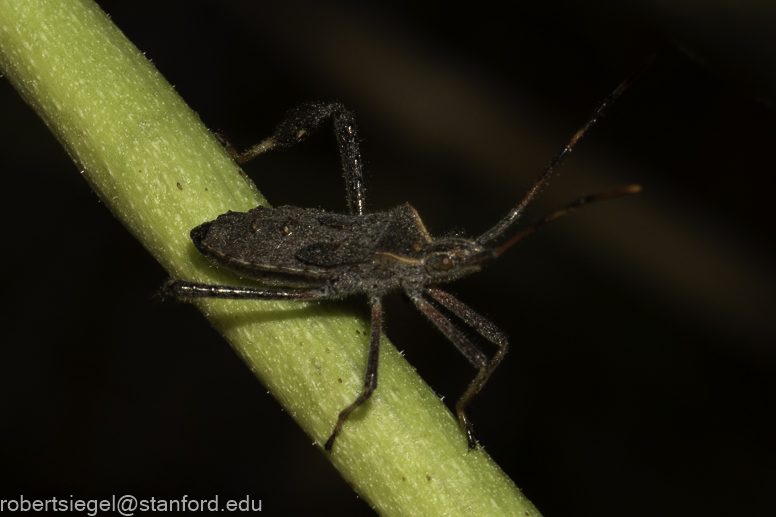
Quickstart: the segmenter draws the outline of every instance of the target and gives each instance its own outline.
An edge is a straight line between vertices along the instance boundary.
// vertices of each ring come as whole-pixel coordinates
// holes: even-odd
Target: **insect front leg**
[[[370,300],[371,312],[371,320],[370,343],[363,391],[355,400],[355,401],[340,412],[338,419],[331,436],[327,441],[324,448],[330,453],[336,439],[340,434],[345,421],[350,414],[370,398],[377,386],[379,353],[380,348],[381,332],[382,311],[380,298],[373,298]]]
[[[363,176],[363,164],[360,154],[360,146],[357,127],[353,113],[341,104],[316,102],[303,104],[288,111],[283,119],[270,137],[242,153],[237,152],[229,143],[225,146],[236,162],[244,163],[264,152],[274,148],[287,148],[303,140],[314,132],[329,118],[333,119],[334,131],[339,145],[343,171],[346,182],[346,194],[351,215],[363,215],[365,211]]]
[[[459,400],[456,405],[456,413],[460,424],[466,433],[469,450],[475,449],[477,445],[472,424],[466,412],[475,397],[482,389],[498,365],[503,359],[508,349],[508,341],[506,335],[488,320],[480,315],[451,295],[435,287],[425,289],[426,293],[490,341],[500,347],[491,360],[444,315],[428,302],[420,296],[412,297],[413,301],[419,309],[463,354],[479,371],[477,375]]]

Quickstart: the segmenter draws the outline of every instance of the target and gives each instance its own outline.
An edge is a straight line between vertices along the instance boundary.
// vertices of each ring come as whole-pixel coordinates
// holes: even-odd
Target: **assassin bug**
[[[244,213],[228,212],[191,230],[190,234],[196,248],[214,262],[246,277],[258,280],[269,287],[241,287],[198,283],[182,280],[170,280],[162,289],[163,296],[185,301],[196,298],[279,300],[315,300],[338,299],[357,294],[366,294],[371,308],[371,334],[364,386],[353,402],[341,411],[324,449],[330,452],[349,415],[371,396],[377,386],[383,296],[394,291],[403,291],[423,314],[458,348],[478,372],[456,405],[457,417],[466,435],[470,451],[478,446],[467,410],[508,351],[508,337],[492,323],[437,285],[472,274],[538,228],[582,205],[639,191],[641,187],[634,185],[583,198],[545,217],[498,246],[491,244],[514,224],[553,172],[605,110],[649,64],[649,59],[601,103],[591,117],[549,164],[517,206],[493,227],[475,239],[456,236],[434,239],[429,235],[417,213],[408,203],[386,212],[366,213],[362,165],[354,114],[338,103],[309,103],[290,110],[271,136],[242,154],[226,142],[226,147],[236,162],[243,163],[270,149],[289,147],[303,140],[331,117],[340,150],[346,185],[349,214],[337,214],[291,206],[272,208],[260,206]],[[439,305],[499,348],[491,359],[445,315],[439,309]]]

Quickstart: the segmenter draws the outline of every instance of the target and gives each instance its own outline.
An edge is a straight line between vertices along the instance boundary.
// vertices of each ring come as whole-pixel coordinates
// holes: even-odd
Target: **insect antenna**
[[[534,198],[552,173],[572,150],[574,146],[598,120],[609,106],[646,70],[651,65],[655,55],[651,55],[626,79],[610,94],[603,101],[594,111],[589,119],[572,137],[566,145],[552,160],[532,186],[518,205],[494,226],[476,239],[477,243],[484,244],[498,237],[513,224],[517,221],[530,201]],[[562,212],[570,208],[558,211]]]
[[[640,192],[641,188],[638,184],[628,186],[597,194],[586,196],[581,198],[567,206],[548,215],[523,230],[515,236],[494,251],[496,258],[509,248],[525,237],[533,233],[548,223],[558,218],[568,214],[581,206],[600,201]]]

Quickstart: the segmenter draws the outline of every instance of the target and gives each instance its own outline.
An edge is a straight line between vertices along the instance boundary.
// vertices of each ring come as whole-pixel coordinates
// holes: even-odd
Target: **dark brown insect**
[[[363,390],[352,403],[341,411],[325,448],[330,451],[348,416],[371,396],[377,386],[383,296],[394,291],[403,291],[426,317],[455,345],[479,372],[455,406],[458,419],[466,434],[469,450],[478,446],[466,411],[504,357],[508,348],[508,337],[492,323],[437,285],[472,274],[520,240],[546,223],[584,204],[640,191],[637,185],[583,198],[543,218],[499,246],[491,244],[514,224],[551,174],[578,141],[645,67],[646,63],[604,100],[587,122],[551,162],[518,205],[493,227],[475,239],[448,237],[437,239],[430,236],[414,208],[407,204],[386,212],[366,213],[362,169],[357,130],[353,114],[339,103],[307,103],[289,111],[272,136],[240,155],[227,143],[227,148],[238,163],[243,163],[270,149],[288,147],[306,138],[331,117],[339,145],[347,187],[349,214],[332,214],[320,210],[286,206],[275,208],[257,207],[245,213],[228,212],[193,229],[191,237],[197,249],[216,263],[246,277],[258,280],[269,287],[242,287],[196,283],[182,280],[169,281],[161,293],[166,297],[184,300],[202,297],[232,299],[305,300],[339,299],[356,294],[366,294],[371,308],[371,336]],[[438,310],[439,305],[499,348],[491,359],[446,316]]]

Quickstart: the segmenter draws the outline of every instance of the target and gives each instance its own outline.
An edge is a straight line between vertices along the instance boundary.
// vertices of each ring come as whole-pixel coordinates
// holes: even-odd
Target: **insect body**
[[[260,206],[245,213],[230,212],[194,229],[191,233],[195,246],[212,260],[247,277],[261,280],[266,284],[298,287],[316,287],[327,290],[327,297],[343,297],[354,294],[366,293],[379,297],[398,289],[412,295],[421,293],[423,288],[430,283],[445,282],[478,270],[486,259],[494,257],[494,251],[467,239],[453,238],[436,241],[431,238],[414,209],[406,203],[390,211],[357,217],[289,206],[270,208]]]
[[[517,206],[492,228],[475,239],[452,237],[437,239],[431,237],[414,209],[406,204],[386,212],[366,213],[362,169],[356,126],[352,113],[337,103],[309,103],[290,110],[270,138],[241,154],[226,144],[236,161],[242,163],[274,147],[289,147],[312,133],[328,118],[332,118],[341,153],[348,194],[349,214],[336,214],[290,206],[275,208],[258,207],[244,213],[228,212],[191,230],[191,237],[197,249],[216,263],[247,277],[261,281],[266,287],[241,287],[205,284],[178,280],[168,282],[163,288],[163,296],[184,300],[201,297],[232,299],[303,300],[339,299],[356,294],[366,294],[371,308],[371,333],[364,387],[352,403],[341,411],[325,448],[330,452],[349,415],[369,398],[377,386],[383,296],[394,291],[403,291],[426,317],[458,348],[478,372],[456,406],[457,417],[466,434],[469,450],[478,447],[466,410],[508,351],[508,337],[492,323],[437,285],[472,274],[537,228],[583,204],[639,191],[639,186],[632,186],[584,198],[542,219],[499,246],[492,245],[517,219],[553,171],[607,106],[624,91],[643,67],[611,94],[550,164]],[[437,307],[442,307],[499,348],[491,359]]]

